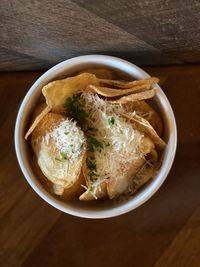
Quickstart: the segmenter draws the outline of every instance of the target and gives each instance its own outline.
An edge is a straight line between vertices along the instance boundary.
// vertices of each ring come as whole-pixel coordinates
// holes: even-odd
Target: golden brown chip
[[[71,200],[81,195],[84,191],[83,187],[80,185],[85,185],[85,180],[82,174],[80,174],[79,179],[76,180],[74,184],[70,187],[68,188],[64,188],[63,186],[56,184],[55,184],[48,180],[44,174],[41,171],[37,163],[37,160],[35,156],[33,159],[33,164],[32,162],[33,169],[37,177],[46,190],[50,193],[59,196],[61,199],[66,200]]]
[[[54,112],[58,112],[60,113],[64,111],[64,105],[67,98],[79,92],[83,92],[89,84],[98,85],[99,85],[98,79],[97,79],[95,75],[88,73],[84,73],[79,75],[61,80],[59,80],[51,82],[42,88],[42,92],[46,100],[46,102],[49,108]]]
[[[125,96],[122,97],[117,100],[111,100],[110,102],[114,103],[125,104],[129,102],[139,101],[142,100],[149,99],[153,97],[154,97],[156,91],[154,90],[156,89],[152,89],[147,91],[132,94]]]
[[[66,199],[71,198],[71,196],[80,195],[83,191],[81,185],[81,183],[85,184],[83,176],[81,173],[82,164],[84,160],[86,149],[86,145],[87,144],[83,143],[80,154],[73,160],[67,157],[63,158],[61,152],[56,143],[56,140],[50,136],[49,138],[47,133],[50,133],[60,125],[60,123],[64,122],[72,127],[72,121],[66,118],[62,115],[49,112],[44,118],[43,118],[34,130],[31,136],[31,142],[34,153],[37,160],[37,164],[40,168],[41,172],[45,175],[46,179],[50,182],[51,187],[48,187],[54,194],[62,196],[62,198]],[[76,126],[79,133],[81,134],[81,130]],[[66,142],[65,138],[63,142]]]
[[[134,102],[129,102],[123,105],[124,110],[129,113],[131,112],[131,113],[135,111],[137,114],[138,115],[142,117],[148,121],[158,134],[160,137],[162,134],[162,130],[163,126],[161,118],[155,110],[148,104],[144,101],[136,101]]]
[[[134,114],[131,116],[124,113],[121,113],[121,115],[130,121],[138,130],[147,134],[153,141],[157,146],[160,149],[164,149],[166,145],[166,144],[159,136],[153,128],[148,121],[141,117],[136,114]]]
[[[99,199],[103,199],[107,198],[107,188],[106,181],[103,181],[96,186],[93,186],[93,184],[88,177],[89,172],[87,166],[86,161],[86,157],[85,160],[83,163],[82,168],[82,172],[86,182],[86,187],[84,187],[86,191],[78,198],[82,201],[86,201]],[[86,156],[87,158],[87,155]]]
[[[43,118],[46,114],[50,112],[50,108],[45,104],[47,103],[44,103],[38,107],[38,110],[36,107],[36,111],[33,116],[34,118],[32,125],[30,127],[27,132],[25,136],[25,139],[27,139],[30,134],[31,134],[38,124]]]
[[[98,186],[97,187],[95,191],[94,190],[92,187],[90,187],[79,197],[79,200],[84,201],[88,201],[100,199],[104,199],[107,198],[107,185],[105,181],[104,181]]]
[[[150,85],[147,85],[143,84],[145,85],[140,85],[127,89],[116,89],[105,87],[96,86],[92,85],[88,85],[87,89],[86,87],[86,92],[94,92],[102,96],[107,97],[116,97],[120,96],[127,95],[134,93],[140,92],[146,90],[150,90]]]
[[[154,175],[156,170],[154,166],[150,166],[152,167],[145,168],[141,168],[141,172],[140,170],[133,179],[133,181],[129,188],[129,192],[126,193],[133,194],[139,189],[139,188],[145,184],[151,179],[152,179]]]
[[[151,86],[159,82],[159,79],[155,77],[153,77],[149,78],[140,80],[137,80],[129,82],[123,81],[113,80],[103,79],[99,79],[100,84],[107,85],[114,87],[120,88],[127,89],[137,86],[145,85],[147,86]]]
[[[122,177],[121,178],[117,177],[110,177],[107,181],[107,189],[109,198],[112,199],[121,194],[125,192],[131,183],[132,182],[132,178],[138,171],[144,163],[145,162],[144,158],[139,158],[135,160],[128,169],[128,172]]]

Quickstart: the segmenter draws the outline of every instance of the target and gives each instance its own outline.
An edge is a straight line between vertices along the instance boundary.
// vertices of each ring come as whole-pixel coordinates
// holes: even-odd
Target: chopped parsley
[[[100,153],[102,148],[103,150],[103,143],[98,140],[94,137],[92,136],[88,136],[87,140],[88,144],[89,151],[94,152],[96,150],[98,150]]]
[[[75,95],[71,97],[68,97],[65,102],[64,106],[67,112],[73,119],[77,121],[80,126],[84,125],[85,121],[86,121],[86,117],[87,115],[83,108],[83,106],[81,102],[80,104],[79,97],[80,96]]]
[[[92,156],[88,158],[87,157],[86,162],[87,166],[89,170],[89,177],[92,182],[96,181],[98,178],[97,169],[95,161],[95,157],[93,156]]]
[[[114,117],[110,117],[109,116],[108,121],[109,126],[110,126],[114,125],[115,121]]]
[[[91,158],[87,158],[86,162],[87,166],[89,169],[89,170],[94,172],[95,171],[96,172],[97,171],[96,167],[95,158],[93,157],[89,157]]]
[[[62,150],[60,153],[60,157],[58,158],[59,157],[54,158],[58,161],[63,162],[68,159],[67,154],[66,156],[66,152],[65,154]]]
[[[68,159],[67,155],[65,155],[67,154],[61,151],[60,153],[61,159],[66,160]]]

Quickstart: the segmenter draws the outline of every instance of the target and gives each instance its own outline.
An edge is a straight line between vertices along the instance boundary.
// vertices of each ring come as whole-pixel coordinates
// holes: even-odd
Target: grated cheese
[[[119,115],[119,111],[122,111],[122,107],[118,105],[114,105],[105,100],[102,99],[95,95],[87,93],[83,93],[81,96],[81,101],[83,101],[85,110],[88,116],[86,118],[86,123],[88,127],[96,128],[96,132],[88,133],[92,135],[98,140],[105,144],[110,144],[107,146],[105,145],[102,151],[95,150],[92,154],[94,155],[96,163],[96,167],[98,176],[98,180],[93,182],[91,181],[94,194],[101,183],[110,177],[123,177],[132,162],[142,156],[138,148],[141,142],[143,135],[137,129],[133,129],[132,125]],[[108,122],[111,117],[113,122],[111,126]],[[90,180],[88,176],[87,178],[88,182]]]
[[[67,119],[63,119],[56,128],[55,128],[50,132],[49,132],[44,136],[44,140],[47,145],[48,145],[51,139],[52,139],[58,152],[58,159],[64,159],[68,160],[73,163],[79,157],[83,150],[84,142],[85,144],[85,139],[84,135],[82,131],[78,126],[77,128],[76,122]]]

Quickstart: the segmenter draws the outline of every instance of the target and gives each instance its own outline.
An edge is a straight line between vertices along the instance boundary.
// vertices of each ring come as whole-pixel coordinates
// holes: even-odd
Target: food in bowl
[[[159,115],[147,101],[157,93],[154,84],[158,83],[158,79],[154,77],[141,80],[129,81],[114,79],[111,70],[95,69],[93,70],[86,70],[72,77],[50,82],[42,88],[42,99],[35,109],[33,121],[25,137],[30,139],[31,146],[34,153],[33,160],[33,167],[38,177],[48,192],[64,200],[77,198],[81,201],[85,201],[117,198],[123,196],[131,196],[141,187],[156,176],[162,161],[162,153],[166,145],[162,138],[162,121]]]

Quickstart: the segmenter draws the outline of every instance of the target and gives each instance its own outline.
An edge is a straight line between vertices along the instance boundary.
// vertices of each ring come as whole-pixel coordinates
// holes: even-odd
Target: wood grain
[[[87,54],[108,54],[128,59],[140,65],[150,65],[200,62],[200,20],[199,16],[200,8],[200,4],[198,0],[171,1],[157,0],[128,1],[122,0],[98,1],[76,0],[75,1],[65,0],[52,1],[46,0],[41,1],[37,0],[31,1],[22,0],[18,1],[10,0],[0,0],[0,24],[1,28],[0,51],[0,70],[27,70],[46,69],[61,61],[75,56]]]
[[[29,70],[46,69],[61,61],[75,56],[87,54],[108,54],[128,59],[140,65],[150,65],[200,62],[200,2],[197,0],[179,0],[175,1],[155,0],[129,1],[121,0],[99,1],[77,0],[73,1],[67,0],[60,0],[56,1],[48,0],[39,1],[39,0],[30,1],[22,0],[18,1],[10,0],[0,0],[0,70],[4,71],[15,70]]]
[[[104,0],[102,1],[93,2],[86,0],[75,0],[75,2],[94,13],[135,36],[139,39],[144,41],[150,45],[168,55],[178,59],[184,62],[198,62],[200,53],[200,33],[199,29],[200,21],[199,15],[200,9],[200,1],[191,1],[187,0],[181,1],[173,1],[157,0],[149,1],[145,0],[141,1],[117,1],[113,0],[109,1]]]
[[[162,266],[171,267],[181,266],[186,267],[184,266],[196,267],[199,265],[200,251],[200,209],[197,209],[183,228],[182,228],[180,232],[174,240],[166,250],[155,265],[154,267],[160,267]]]
[[[48,205],[35,194],[24,179],[19,169],[16,159],[13,144],[13,134],[16,115],[20,103],[28,89],[41,72],[0,73],[0,80],[0,145],[1,149],[0,160],[0,267],[11,267],[76,266],[105,266],[172,267],[198,267],[200,259],[199,244],[200,235],[199,231],[200,219],[200,214],[199,210],[200,200],[199,190],[200,186],[200,140],[199,136],[200,128],[199,120],[200,110],[200,65],[191,65],[190,66],[158,67],[149,67],[145,69],[153,76],[162,77],[163,83],[162,87],[170,101],[175,113],[178,129],[178,148],[175,161],[171,171],[165,183],[153,197],[141,207],[123,216],[104,220],[90,220],[77,218],[60,213]]]
[[[28,88],[33,82],[38,75],[33,73],[19,74],[6,74],[0,75],[0,115],[0,123],[1,127],[0,136],[0,145],[1,149],[0,158],[0,238],[0,266],[20,266],[23,260],[41,240],[46,233],[47,233],[59,216],[60,213],[41,200],[28,186],[18,166],[14,149],[13,138],[15,120],[18,108],[21,101]]]

